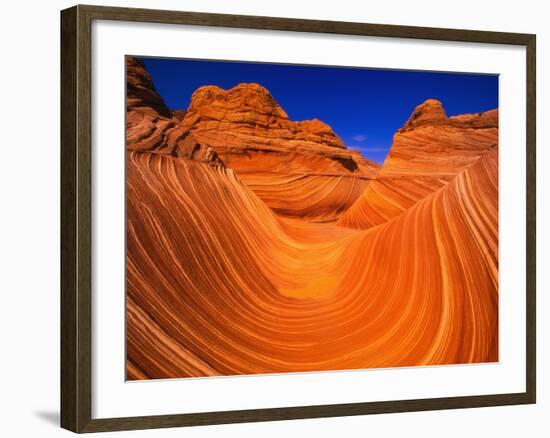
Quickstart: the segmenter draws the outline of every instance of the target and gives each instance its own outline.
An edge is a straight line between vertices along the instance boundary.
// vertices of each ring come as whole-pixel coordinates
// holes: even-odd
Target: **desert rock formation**
[[[367,230],[352,230],[330,224],[314,224],[306,237],[300,231],[301,224],[283,224],[252,191],[238,181],[232,170],[156,154],[128,153],[128,247],[127,251],[128,311],[127,317],[128,379],[140,379],[241,374],[485,362],[498,360],[497,280],[497,150],[493,150],[441,189],[429,195],[399,217]]]
[[[338,223],[343,226],[358,228],[368,228],[382,223],[402,213],[421,199],[444,185],[490,150],[498,147],[498,110],[493,110],[482,113],[448,117],[439,101],[430,99],[417,107],[403,127],[395,134],[393,144],[381,170],[377,173],[375,181],[370,182],[363,194],[348,211],[339,218]]]
[[[127,149],[134,151],[145,151],[187,157],[194,148],[201,151],[194,159],[228,166],[238,174],[241,181],[251,187],[266,204],[280,214],[322,220],[333,220],[350,207],[363,191],[380,165],[363,158],[359,152],[347,149],[329,126],[318,120],[292,121],[267,90],[258,84],[240,84],[227,91],[215,86],[204,86],[195,91],[188,109],[171,112],[163,103],[141,61],[129,56],[127,60],[127,109]]]
[[[328,126],[319,121],[292,122],[268,92],[258,85],[244,84],[227,91],[211,86],[197,90],[187,111],[170,112],[155,91],[151,79],[139,61],[129,59],[128,76],[127,161],[127,376],[130,380],[488,362],[498,361],[498,112],[448,117],[439,102],[431,100],[419,106],[397,135],[382,170],[346,148]],[[343,165],[337,157],[353,160],[357,167]]]

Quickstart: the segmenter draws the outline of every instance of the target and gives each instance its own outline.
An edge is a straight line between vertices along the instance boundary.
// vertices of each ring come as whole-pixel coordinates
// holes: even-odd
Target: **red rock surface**
[[[421,199],[440,188],[486,153],[498,147],[498,110],[493,110],[482,113],[447,117],[444,109],[439,101],[430,99],[417,107],[405,125],[395,133],[393,144],[381,170],[377,174],[375,180],[371,181],[363,194],[348,211],[339,218],[338,223],[343,226],[358,228],[368,228],[385,222],[402,213]]]
[[[146,70],[143,63],[139,60],[132,57],[127,57],[126,62],[127,92],[127,111],[130,112],[135,110],[140,112],[158,116],[171,117],[171,111],[165,105],[163,100],[158,94],[154,86],[150,75]]]
[[[447,122],[447,115],[440,101],[433,99],[428,99],[420,105],[416,107],[401,131],[409,130],[412,129],[427,125],[432,125],[443,124]]]
[[[190,105],[182,122],[184,128],[190,130],[202,143],[214,148],[226,165],[236,171],[242,181],[246,184],[270,207],[280,214],[293,217],[307,217],[317,220],[332,220],[347,210],[362,192],[379,166],[363,158],[359,152],[348,150],[328,125],[316,119],[297,122],[289,120],[288,116],[268,91],[257,83],[238,84],[228,91],[214,86],[201,87],[193,94]]]
[[[183,128],[179,120],[184,118],[185,112],[179,110],[172,113],[166,106],[163,100],[157,92],[149,74],[141,61],[131,57],[127,57],[127,106],[126,129],[126,148],[131,151],[142,151],[172,155],[208,163],[214,165],[223,165],[215,150],[198,142],[196,138]]]
[[[393,146],[382,170],[345,148],[329,127],[318,121],[292,122],[267,91],[256,85],[245,84],[226,91],[213,87],[200,88],[186,112],[168,112],[142,65],[129,59],[127,182],[126,312],[127,379],[132,380],[229,375],[493,362],[498,360],[498,112],[448,117],[437,100],[419,106],[410,121],[396,133]]]
[[[292,121],[267,90],[258,84],[240,84],[227,91],[214,86],[200,87],[192,96],[191,103],[183,120],[183,125],[194,132],[198,137],[223,149],[222,155],[230,162],[242,155],[242,148],[256,152],[287,154],[290,150],[299,154],[317,152],[334,159],[333,167],[329,164],[325,169],[340,172],[350,169],[342,169],[343,161],[337,161],[341,157],[350,161],[354,158],[346,149],[342,142],[329,126],[317,119],[298,122]],[[288,161],[282,165],[285,170],[290,166],[301,166],[305,163]],[[258,160],[250,160],[256,167],[262,163]],[[358,167],[365,164],[361,161],[355,164]]]
[[[146,151],[184,157],[219,165],[224,164],[237,172],[240,179],[255,191],[268,206],[283,215],[301,217],[306,216],[314,220],[334,220],[354,203],[380,166],[362,157],[359,152],[347,149],[339,138],[328,125],[318,120],[292,121],[267,90],[258,84],[240,84],[227,91],[215,86],[204,86],[194,92],[188,110],[170,112],[163,103],[142,63],[130,57],[128,61],[128,83],[127,148],[131,151]],[[190,154],[193,149],[200,150],[199,154]]]
[[[361,231],[329,224],[278,218],[252,191],[239,182],[232,170],[159,154],[128,153],[127,302],[127,371],[129,380],[267,373],[489,362],[498,361],[498,152],[495,148],[441,189],[430,194],[401,215],[377,227]]]

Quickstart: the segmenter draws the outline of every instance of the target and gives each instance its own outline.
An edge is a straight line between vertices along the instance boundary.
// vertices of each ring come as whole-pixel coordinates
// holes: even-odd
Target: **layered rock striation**
[[[350,207],[363,191],[380,166],[362,157],[358,151],[349,150],[328,125],[318,120],[292,121],[268,91],[258,84],[240,84],[228,90],[213,86],[205,86],[196,90],[186,111],[170,111],[159,96],[142,62],[130,56],[127,61],[127,109],[127,149],[131,151],[145,151],[193,159],[215,165],[224,165],[234,170],[242,181],[255,191],[265,203],[279,214],[294,217],[306,217],[312,220],[333,220]]]
[[[354,205],[339,218],[338,223],[343,226],[358,228],[368,228],[385,222],[402,213],[429,194],[445,185],[459,173],[474,163],[485,154],[498,147],[498,109],[480,113],[448,117],[440,101],[430,99],[417,107],[403,127],[396,132],[392,146],[382,168]]]
[[[292,122],[270,94],[257,84],[241,84],[228,91],[206,86],[196,91],[187,111],[170,111],[156,92],[142,62],[128,58],[126,291],[126,371],[130,380],[492,362],[498,360],[498,111],[448,117],[439,101],[430,100],[417,107],[405,125],[396,133],[392,149],[381,170],[346,147],[326,124],[316,121]]]
[[[128,153],[127,314],[127,377],[131,380],[388,367],[490,362],[498,360],[498,241],[497,150],[492,150],[446,185],[421,200],[403,214],[369,230],[355,230],[330,224],[282,222],[249,188],[239,182],[232,170],[159,154]]]
[[[198,161],[213,165],[223,165],[215,150],[198,142],[189,132],[182,127],[180,120],[183,116],[181,112],[173,112],[167,108],[163,100],[156,90],[149,74],[141,61],[132,57],[127,57],[127,89],[126,142],[126,150],[165,154]]]

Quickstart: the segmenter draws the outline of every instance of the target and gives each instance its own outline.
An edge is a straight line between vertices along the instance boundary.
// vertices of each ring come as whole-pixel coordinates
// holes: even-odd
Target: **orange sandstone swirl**
[[[402,213],[366,230],[345,228],[338,225],[279,218],[230,169],[166,155],[143,152],[127,152],[127,375],[130,380],[184,377],[489,362],[498,360],[498,150],[494,148]]]
[[[268,90],[256,83],[243,83],[227,90],[214,86],[202,86],[193,93],[189,107],[185,110],[170,111],[155,88],[151,77],[142,61],[128,56],[127,61],[127,95],[126,146],[127,150],[164,154],[228,167],[237,173],[241,182],[250,187],[263,202],[279,215],[319,221],[335,220],[355,202],[379,169],[379,165],[365,158],[357,151],[348,149],[328,124],[316,119],[299,121],[292,121]]]
[[[341,226],[364,229],[381,224],[401,214],[420,200],[446,184],[462,171],[498,145],[498,109],[481,113],[447,117],[441,103],[433,98],[416,107],[407,123],[395,134],[392,146],[381,170],[376,174],[376,178],[367,183],[366,189],[350,208],[340,216],[337,223]]]

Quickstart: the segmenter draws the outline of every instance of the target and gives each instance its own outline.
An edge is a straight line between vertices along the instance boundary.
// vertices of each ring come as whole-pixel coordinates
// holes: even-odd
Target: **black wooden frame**
[[[536,397],[536,256],[535,252],[536,206],[536,152],[535,147],[536,75],[535,71],[536,35],[526,34],[341,22],[281,18],[89,6],[80,5],[61,11],[61,426],[75,432],[91,432],[293,419],[492,406],[535,403]],[[519,393],[313,406],[119,418],[92,419],[92,375],[91,348],[92,344],[91,267],[91,180],[92,174],[91,133],[91,26],[92,20],[113,20],[288,31],[486,43],[526,46],[527,160],[527,204],[526,208],[527,230],[526,296],[527,304],[526,333],[526,392]]]

